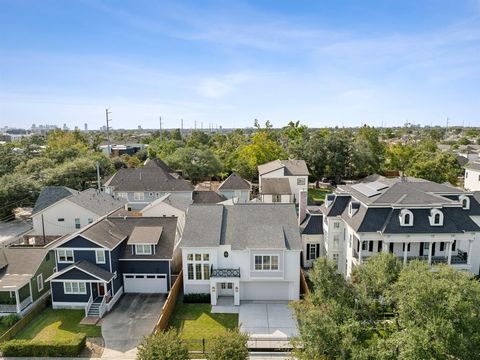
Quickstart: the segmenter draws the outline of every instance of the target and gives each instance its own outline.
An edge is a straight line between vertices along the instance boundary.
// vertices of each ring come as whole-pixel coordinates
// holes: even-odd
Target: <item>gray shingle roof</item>
[[[293,204],[238,204],[234,205],[211,205],[195,206],[188,209],[185,227],[180,247],[215,247],[221,245],[231,245],[233,250],[256,249],[301,249],[300,235],[295,208]]]
[[[96,277],[108,282],[109,281],[115,276],[111,273],[96,265],[89,262],[85,260],[81,260],[81,261],[74,263],[73,266],[79,269],[87,272],[95,276]]]
[[[306,164],[304,160],[294,160],[290,159],[288,160],[275,160],[265,164],[259,165],[258,168],[259,176],[281,168],[285,168],[284,175],[287,176],[305,176],[310,175]]]
[[[465,168],[469,169],[476,170],[480,171],[480,161],[476,160],[477,161],[472,161],[466,164],[465,167]]]
[[[266,178],[262,179],[261,186],[261,194],[273,195],[292,194],[289,180],[286,178]]]
[[[104,192],[93,189],[87,189],[68,198],[68,200],[101,216],[109,213],[121,207],[126,203],[126,199],[116,199],[111,195]]]
[[[78,193],[79,192],[75,190],[64,186],[47,186],[42,189],[37,199],[34,207],[32,211],[32,215],[46,208],[60,200]]]
[[[220,184],[217,190],[219,191],[222,190],[250,190],[251,188],[250,183],[248,182],[235,172],[233,172],[227,179]]]
[[[189,182],[181,178],[176,178],[171,175],[161,168],[157,166],[150,166],[152,167],[147,167],[132,169],[121,169],[104,183],[104,186],[114,187],[114,191],[153,191],[164,192],[187,191],[193,191],[193,185]]]
[[[323,233],[323,216],[321,215],[317,215],[307,214],[307,216],[300,226],[301,232],[302,234],[309,235],[322,235]]]
[[[129,237],[127,244],[129,245],[140,244],[150,244],[156,245],[159,241],[163,231],[163,227],[159,226],[135,226],[132,232]]]
[[[17,289],[22,287],[29,282],[31,278],[36,272],[42,263],[50,249],[43,248],[19,248],[8,247],[0,249],[2,254],[1,256],[4,267],[0,270],[0,289]]]
[[[214,204],[227,200],[227,198],[223,195],[216,193],[218,192],[212,191],[193,191],[192,198],[193,196],[193,203],[196,204]]]
[[[160,159],[159,158],[156,158],[152,159],[147,159],[144,164],[144,168],[149,168],[156,167],[160,168],[170,175],[175,178],[181,178],[180,174],[179,174],[172,169],[164,162]]]

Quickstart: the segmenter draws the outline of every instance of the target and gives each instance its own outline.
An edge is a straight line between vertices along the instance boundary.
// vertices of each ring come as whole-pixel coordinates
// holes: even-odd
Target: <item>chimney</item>
[[[299,204],[298,221],[299,226],[305,218],[306,216],[308,197],[308,191],[303,189],[299,191]]]

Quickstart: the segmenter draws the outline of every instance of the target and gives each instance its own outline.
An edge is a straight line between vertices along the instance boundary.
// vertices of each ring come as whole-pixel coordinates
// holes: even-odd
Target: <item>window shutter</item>
[[[373,250],[373,241],[369,241],[369,252],[372,252]]]
[[[306,259],[309,260],[310,260],[310,245],[308,242],[306,245]]]
[[[320,257],[320,244],[316,244],[316,251],[317,257]]]
[[[456,247],[456,240],[454,240],[452,244],[452,251],[455,251]]]
[[[380,252],[382,252],[382,245],[383,245],[382,241],[378,241],[378,247],[377,251]]]

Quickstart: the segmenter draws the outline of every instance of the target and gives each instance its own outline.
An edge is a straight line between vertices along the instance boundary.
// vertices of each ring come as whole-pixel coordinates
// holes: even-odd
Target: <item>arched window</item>
[[[413,214],[410,210],[406,209],[403,209],[400,213],[399,219],[400,221],[400,225],[403,226],[413,226],[413,222],[414,218]]]
[[[460,197],[459,195],[459,199],[462,205],[462,208],[465,210],[469,210],[470,208],[470,199],[469,197],[465,195],[461,195]]]
[[[443,212],[439,209],[431,209],[430,214],[429,220],[431,226],[441,226],[443,225],[444,217]]]

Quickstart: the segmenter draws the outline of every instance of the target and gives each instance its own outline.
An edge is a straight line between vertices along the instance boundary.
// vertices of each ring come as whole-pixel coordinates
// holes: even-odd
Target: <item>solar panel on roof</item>
[[[377,191],[382,190],[388,188],[388,185],[385,184],[378,181],[372,181],[374,182],[366,183],[367,186],[372,188],[373,189]]]
[[[368,185],[364,183],[360,183],[358,184],[352,185],[352,189],[353,188],[358,191],[364,195],[368,197],[370,197],[381,194],[380,193],[380,192],[368,186]]]

